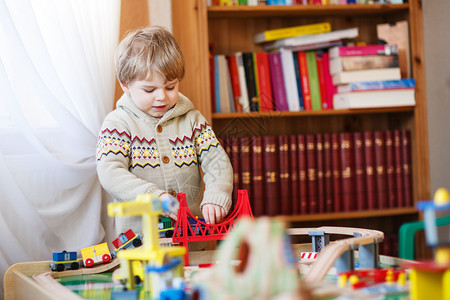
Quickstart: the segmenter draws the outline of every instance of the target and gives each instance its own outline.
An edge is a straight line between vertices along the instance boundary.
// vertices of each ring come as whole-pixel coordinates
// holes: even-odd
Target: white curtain
[[[95,163],[95,154],[98,131],[106,114],[113,109],[115,82],[113,55],[119,40],[120,0],[0,0],[0,241],[0,272],[2,278],[8,267],[17,262],[41,260],[50,260],[53,251],[74,251],[107,240],[112,229],[112,218],[106,217],[105,209],[107,200],[97,178]],[[1,299],[4,293],[0,290]]]

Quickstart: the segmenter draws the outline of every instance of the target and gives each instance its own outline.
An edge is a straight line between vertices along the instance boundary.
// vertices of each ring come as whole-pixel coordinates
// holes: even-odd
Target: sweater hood
[[[132,113],[137,117],[144,120],[152,119],[160,123],[185,114],[194,109],[194,105],[187,97],[180,93],[178,93],[178,97],[176,105],[172,108],[160,119],[155,118],[146,113],[142,111],[137,107],[129,94],[124,93],[121,97],[116,104],[117,108],[121,108],[128,111]]]

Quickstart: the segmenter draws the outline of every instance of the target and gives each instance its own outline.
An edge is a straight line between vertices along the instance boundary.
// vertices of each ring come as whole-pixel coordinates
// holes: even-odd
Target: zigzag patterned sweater
[[[106,116],[99,135],[97,150],[97,172],[103,188],[117,201],[127,201],[134,200],[138,194],[148,193],[161,194],[170,190],[186,193],[188,205],[193,214],[201,217],[201,208],[204,204],[211,203],[222,207],[228,212],[231,206],[231,194],[233,187],[233,172],[230,160],[203,115],[198,111],[187,97],[179,93],[177,104],[160,119],[154,118],[138,109],[130,97],[125,93],[117,103],[117,108]],[[142,230],[140,218],[116,218],[116,230],[119,234],[130,228],[138,232]],[[205,189],[202,196],[202,180],[200,167],[204,174],[203,179]]]

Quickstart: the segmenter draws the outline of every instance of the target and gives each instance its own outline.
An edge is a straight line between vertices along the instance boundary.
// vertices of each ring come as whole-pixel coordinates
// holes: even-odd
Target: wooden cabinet
[[[239,128],[254,135],[271,135],[395,129],[410,129],[412,139],[412,165],[414,201],[430,199],[426,101],[421,0],[411,0],[407,3],[398,5],[381,4],[371,5],[326,5],[290,6],[206,7],[206,0],[172,0],[173,22],[173,33],[179,42],[186,57],[187,67],[186,76],[181,85],[181,91],[189,97],[212,124],[217,136]],[[239,113],[221,114],[212,113],[210,95],[208,44],[213,42],[216,54],[225,54],[241,51],[262,51],[261,47],[253,43],[253,34],[269,29],[327,21],[330,22],[333,30],[355,27],[359,28],[359,40],[368,43],[377,43],[376,24],[391,23],[402,20],[408,20],[410,28],[412,74],[416,81],[416,107],[369,109],[354,111],[349,110],[293,112]],[[398,228],[403,222],[416,220],[419,216],[415,207],[407,208],[333,214],[301,215],[284,217],[288,221],[306,224],[358,226],[382,229],[388,234],[398,232]]]

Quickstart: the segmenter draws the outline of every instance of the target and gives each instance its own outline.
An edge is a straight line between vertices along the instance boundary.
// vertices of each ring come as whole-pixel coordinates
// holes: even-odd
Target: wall
[[[450,189],[450,136],[449,132],[450,126],[450,120],[447,114],[450,110],[450,61],[449,57],[450,49],[450,1],[446,0],[423,0],[423,16],[424,28],[426,79],[427,97],[430,164],[430,191],[432,196],[436,188],[443,187]]]

